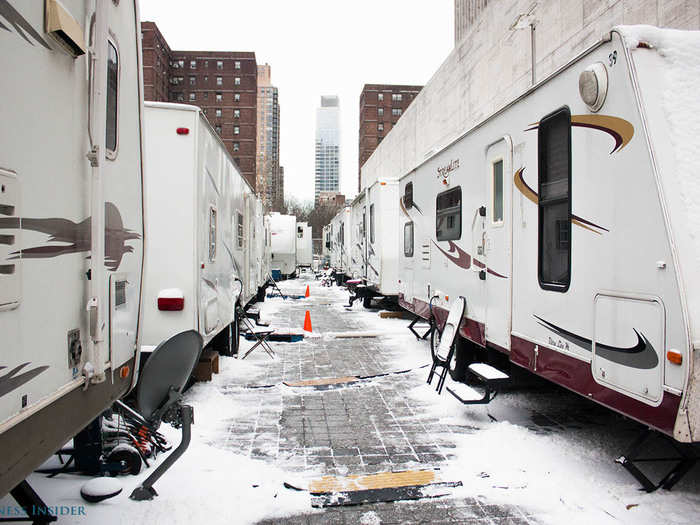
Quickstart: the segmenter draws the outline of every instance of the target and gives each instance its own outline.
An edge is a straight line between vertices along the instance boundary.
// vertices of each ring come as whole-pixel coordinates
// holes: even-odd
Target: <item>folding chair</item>
[[[268,328],[259,328],[252,324],[250,318],[247,317],[246,314],[240,306],[236,306],[239,322],[243,323],[243,328],[245,332],[254,335],[256,342],[241,358],[241,360],[246,358],[249,355],[259,346],[263,348],[270,357],[274,359],[275,355],[267,340],[275,331]]]
[[[436,390],[440,395],[449,369],[449,363],[452,358],[456,339],[466,306],[466,300],[463,296],[459,296],[452,305],[449,312],[448,317],[441,331],[436,328],[439,338],[439,342],[436,349],[435,346],[436,336],[431,337],[431,353],[433,361],[427,381],[430,385],[436,372],[437,367],[442,367],[442,369],[438,374],[438,381]]]

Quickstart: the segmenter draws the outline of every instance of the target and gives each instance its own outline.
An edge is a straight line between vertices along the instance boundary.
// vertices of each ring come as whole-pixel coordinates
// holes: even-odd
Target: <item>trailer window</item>
[[[407,222],[404,226],[404,255],[407,257],[413,257],[414,251],[414,226],[413,222]]]
[[[492,224],[501,224],[503,221],[503,209],[504,205],[503,200],[503,160],[500,159],[492,163]]]
[[[375,242],[375,219],[374,204],[371,204],[370,207],[369,223],[370,231],[370,242],[373,243]]]
[[[116,153],[117,147],[117,122],[118,100],[118,73],[119,67],[117,50],[114,44],[108,40],[107,75],[106,112],[106,136],[105,145],[107,152]]]
[[[436,236],[438,241],[453,240],[457,240],[461,238],[461,216],[462,212],[461,207],[461,187],[457,187],[439,194],[436,199]]]
[[[215,208],[211,207],[210,209],[209,238],[209,261],[212,262],[215,260],[216,254],[216,245],[217,237],[216,233],[217,227],[217,212]]]
[[[539,232],[538,255],[538,277],[541,288],[555,291],[566,292],[569,288],[571,273],[571,121],[569,108],[564,107],[543,118],[538,126],[538,188],[539,192],[538,213]]]
[[[244,233],[243,220],[243,216],[241,213],[237,213],[237,237],[238,247],[243,249]]]

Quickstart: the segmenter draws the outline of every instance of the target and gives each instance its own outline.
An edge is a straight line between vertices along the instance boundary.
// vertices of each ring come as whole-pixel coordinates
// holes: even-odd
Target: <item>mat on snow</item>
[[[413,470],[412,471],[388,472],[366,475],[356,475],[344,477],[325,476],[312,482],[309,487],[312,498],[312,507],[344,506],[357,505],[369,503],[441,497],[449,494],[448,488],[462,486],[461,481],[451,482],[440,481],[434,470]]]
[[[281,333],[275,332],[266,337],[266,341],[281,342],[298,342],[304,339],[304,335],[296,333]],[[251,333],[245,333],[244,336],[246,340],[254,341],[257,339],[255,335]]]

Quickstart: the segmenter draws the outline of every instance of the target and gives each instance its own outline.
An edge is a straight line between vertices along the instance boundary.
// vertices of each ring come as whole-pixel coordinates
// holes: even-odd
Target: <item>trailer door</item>
[[[485,173],[487,180],[485,187],[487,192],[486,215],[484,222],[483,256],[486,267],[485,277],[486,287],[486,311],[485,334],[486,340],[504,349],[510,350],[511,312],[511,242],[512,222],[511,207],[512,193],[511,189],[512,171],[512,145],[510,137],[506,136],[487,148]]]

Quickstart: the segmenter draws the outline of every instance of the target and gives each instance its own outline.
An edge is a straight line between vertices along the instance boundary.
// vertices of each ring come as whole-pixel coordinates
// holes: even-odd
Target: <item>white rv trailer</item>
[[[0,497],[10,490],[136,383],[143,253],[141,54],[139,16],[137,2],[54,1],[36,2],[0,1],[0,81],[2,129],[0,133],[0,369]]]
[[[399,217],[399,185],[397,180],[387,180],[379,179],[366,189],[367,197],[367,204],[368,226],[366,234],[367,242],[367,286],[370,293],[376,296],[384,296],[395,301],[398,294],[398,257],[400,224]]]
[[[322,232],[322,250],[321,254],[322,262],[322,266],[326,266],[331,267],[332,236],[333,236],[331,223],[323,227]]]
[[[296,222],[296,263],[298,267],[306,267],[311,268],[313,261],[313,251],[312,228],[307,222]]]
[[[339,272],[342,264],[341,257],[343,246],[342,242],[340,242],[344,229],[342,223],[342,210],[341,208],[331,220],[330,225],[331,238],[330,251],[330,266],[334,271]]]
[[[269,235],[269,217],[264,214],[263,204],[260,199],[255,199],[254,214],[251,221],[249,221],[251,254],[249,265],[254,284],[253,290],[258,301],[264,300],[265,290],[269,280],[270,266]]]
[[[272,212],[270,216],[271,256],[270,262],[271,272],[275,279],[285,279],[294,277],[296,269],[296,217],[291,215],[283,215],[277,212]]]
[[[335,270],[338,277],[338,283],[344,282],[348,273],[349,268],[351,244],[352,234],[351,229],[351,208],[349,205],[341,208],[331,221],[331,225],[333,233],[331,257],[331,267]]]
[[[367,258],[365,232],[366,228],[366,212],[365,193],[361,191],[352,202],[350,216],[350,227],[352,232],[351,239],[351,244],[349,252],[349,263],[347,273],[348,277],[352,279],[359,279],[364,282],[366,275],[366,262]]]
[[[154,102],[146,102],[144,120],[146,155],[146,222],[150,248],[147,253],[144,287],[144,324],[142,344],[149,347],[174,334],[193,328],[201,334],[205,344],[226,355],[236,353],[238,340],[238,326],[233,306],[238,302],[244,306],[257,291],[249,271],[247,241],[250,229],[245,219],[251,211],[252,190],[239,172],[220,139],[197,106]],[[237,277],[243,283],[239,297],[234,281]]]
[[[399,276],[399,301],[403,307],[427,319],[430,299],[436,297],[434,312],[439,319],[445,319],[451,298],[466,297],[467,309],[460,333],[475,352],[484,347],[505,354],[511,362],[684,442],[700,442],[700,302],[698,185],[700,114],[697,110],[697,86],[700,81],[700,35],[644,28],[621,28],[479,124],[401,178],[402,236]],[[456,377],[464,370],[467,345],[462,343],[452,364]]]

